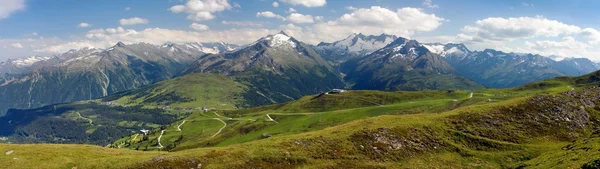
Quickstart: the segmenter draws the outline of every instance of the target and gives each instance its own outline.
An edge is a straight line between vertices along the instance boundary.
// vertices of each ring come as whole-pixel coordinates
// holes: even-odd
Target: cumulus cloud
[[[278,30],[264,29],[251,29],[247,28],[241,29],[214,30],[198,31],[191,31],[156,28],[149,28],[141,30],[125,29],[121,27],[116,28],[96,29],[88,31],[86,35],[86,39],[74,40],[69,42],[57,43],[47,46],[37,51],[44,52],[58,53],[65,52],[71,49],[78,49],[86,47],[105,48],[115,45],[118,42],[122,42],[127,44],[144,42],[147,43],[159,45],[168,42],[178,43],[201,42],[216,42],[220,41],[242,45],[252,42],[266,35],[276,33]]]
[[[534,53],[543,55],[547,56],[554,55],[559,57],[555,59],[560,60],[569,57],[586,57],[598,61],[600,58],[600,51],[595,47],[583,42],[577,40],[573,37],[569,36],[566,36],[559,41],[543,40],[531,42],[527,41],[524,43],[525,48],[519,49],[518,47],[516,50],[521,52]]]
[[[352,6],[347,6],[346,9],[349,10],[353,11],[357,9],[358,8],[356,8]]]
[[[276,8],[279,7],[279,3],[275,1],[275,2],[272,3],[272,6]]]
[[[148,20],[144,18],[136,17],[133,18],[121,19],[120,18],[119,23],[124,26],[127,25],[132,25],[143,24],[147,24],[148,22]]]
[[[209,27],[207,25],[195,23],[192,23],[189,27],[197,31],[204,31],[209,30]]]
[[[438,5],[433,3],[432,0],[423,0],[422,6],[423,5],[429,8],[436,8],[440,7]]]
[[[581,32],[581,28],[573,25],[569,25],[555,20],[550,20],[543,17],[520,17],[518,18],[488,18],[476,21],[474,25],[469,25],[462,28],[463,36],[470,36],[475,39],[479,39],[482,41],[506,41],[521,38],[529,38],[541,36],[544,37],[555,37],[561,35],[569,35]]]
[[[298,13],[291,13],[287,18],[288,21],[294,23],[298,24],[307,23],[314,23],[314,20],[312,15],[305,15]]]
[[[261,23],[254,22],[250,21],[227,21],[225,20],[221,22],[221,24],[226,25],[231,25],[243,27],[261,27],[265,26]]]
[[[79,28],[86,28],[91,26],[91,24],[84,22],[81,23],[76,26]]]
[[[343,15],[335,20],[322,23],[318,23],[313,26],[313,30],[321,37],[330,40],[340,39],[346,37],[350,34],[354,33],[375,34],[380,34],[384,33],[388,34],[392,34],[409,38],[412,35],[416,32],[425,32],[435,30],[446,20],[433,14],[428,14],[417,8],[400,8],[395,11],[385,8],[377,6],[374,6],[370,8],[360,8]]]
[[[595,60],[600,60],[600,31],[592,28],[582,28],[578,26],[568,24],[555,20],[548,19],[544,17],[538,16],[536,17],[498,18],[488,18],[476,21],[474,24],[468,25],[462,28],[460,33],[455,37],[455,41],[465,43],[476,49],[491,48],[499,49],[508,52],[531,53],[548,56],[555,55],[560,59],[568,57],[586,57]]]
[[[326,0],[280,0],[281,2],[293,5],[302,5],[308,7],[318,7],[325,6],[326,4]]]
[[[598,30],[591,28],[586,28],[582,30],[580,34],[585,38],[588,39],[590,44],[594,44],[595,45],[600,44],[600,32]]]
[[[22,43],[14,43],[10,45],[11,47],[18,48],[22,48],[24,47],[20,44]]]
[[[187,19],[197,21],[210,20],[215,18],[213,13],[231,9],[232,7],[228,0],[189,0],[183,5],[178,5],[172,6],[169,10],[174,13],[188,13]],[[239,7],[239,5],[236,6]]]
[[[26,5],[25,4],[25,0],[2,0],[2,4],[0,6],[0,20],[3,19],[7,18],[14,13],[25,9]]]
[[[258,17],[274,18],[275,18],[282,20],[286,20],[284,19],[286,18],[280,15],[278,15],[270,11],[262,11],[264,12],[259,12],[255,15]]]

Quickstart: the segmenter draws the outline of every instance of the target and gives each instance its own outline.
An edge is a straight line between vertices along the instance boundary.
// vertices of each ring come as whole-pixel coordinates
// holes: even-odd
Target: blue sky
[[[168,41],[177,43],[222,41],[230,43],[241,44],[249,43],[263,36],[282,30],[302,41],[313,44],[323,41],[331,42],[345,38],[352,33],[375,34],[393,34],[426,42],[449,42],[464,43],[470,48],[476,50],[491,48],[511,52],[532,53],[565,57],[586,57],[600,62],[600,16],[597,10],[600,6],[600,1],[586,0],[561,1],[555,0],[506,0],[500,1],[478,0],[142,0],[2,0],[0,7],[0,60],[35,55],[49,55],[86,47],[106,48],[120,41],[127,43],[143,42],[161,44]]]

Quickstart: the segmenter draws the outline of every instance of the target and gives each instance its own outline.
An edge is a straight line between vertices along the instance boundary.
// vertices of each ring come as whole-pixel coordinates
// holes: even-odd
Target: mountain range
[[[585,58],[570,58],[559,61],[556,61],[548,57],[532,54],[508,53],[491,49],[487,49],[482,51],[471,51],[463,44],[446,44],[434,43],[432,44],[424,44],[425,47],[445,58],[452,66],[456,68],[458,74],[465,77],[480,83],[487,87],[494,88],[503,88],[519,86],[524,84],[546,79],[561,76],[576,76],[589,73],[600,69],[600,65]]]
[[[264,37],[248,45],[240,46],[223,43],[194,43],[182,44],[168,43],[161,45],[141,43],[127,45],[122,43],[106,49],[84,48],[49,57],[36,56],[23,59],[9,60],[0,64],[0,112],[0,116],[10,108],[19,109],[35,108],[51,104],[94,99],[156,83],[160,81],[192,73],[213,73],[229,77],[250,88],[243,96],[254,102],[244,105],[261,105],[291,101],[308,94],[320,93],[335,88],[392,90],[455,89],[479,89],[485,87],[498,88],[513,87],[540,80],[561,76],[570,76],[583,74],[600,69],[598,64],[584,58],[573,58],[556,61],[548,57],[532,54],[510,53],[489,49],[481,51],[471,51],[463,44],[422,43],[393,35],[372,35],[354,34],[342,40],[330,43],[323,42],[316,46],[306,44],[280,31],[280,33]]]
[[[4,71],[4,75],[0,79],[0,100],[4,100],[0,104],[0,111],[2,115],[10,108],[34,108],[50,104],[87,100],[106,96],[119,92],[129,90],[171,78],[193,62],[207,51],[212,52],[223,49],[232,49],[237,46],[222,44],[226,46],[211,48],[204,48],[199,43],[178,45],[174,44],[167,44],[160,46],[144,43],[126,45],[120,42],[114,46],[107,49],[86,48],[79,50],[72,50],[65,53],[48,58],[36,59],[37,57],[11,61],[4,63],[0,69]]]

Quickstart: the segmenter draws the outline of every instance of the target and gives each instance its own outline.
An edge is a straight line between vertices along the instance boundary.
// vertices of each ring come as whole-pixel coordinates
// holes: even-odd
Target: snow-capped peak
[[[30,66],[38,62],[43,61],[50,59],[50,57],[30,56],[32,57],[17,59],[11,62],[16,66],[19,67],[23,67]]]
[[[288,45],[295,48],[296,46],[296,42],[293,41],[291,37],[286,34],[286,33],[282,31],[274,35],[270,35],[264,38],[264,40],[268,41],[269,46],[276,47],[286,45]]]
[[[346,49],[350,52],[356,53],[359,52],[369,53],[378,49],[382,48],[396,40],[397,36],[384,34],[378,36],[372,35],[366,36],[361,33],[358,34],[354,33],[353,34],[342,40],[331,43],[322,43],[317,46],[325,48],[333,48]]]

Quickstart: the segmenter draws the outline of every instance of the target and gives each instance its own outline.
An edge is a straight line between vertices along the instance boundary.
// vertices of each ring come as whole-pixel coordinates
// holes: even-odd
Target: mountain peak
[[[266,37],[262,38],[256,42],[265,42],[269,45],[267,46],[276,47],[288,44],[292,47],[296,47],[296,40],[286,34],[286,33],[282,31],[278,33],[273,35],[269,35]]]
[[[282,30],[280,32],[275,35],[279,34],[284,35],[289,37],[289,35]]]
[[[124,43],[119,41],[115,46],[119,47],[123,47],[126,45]]]

